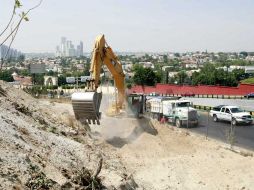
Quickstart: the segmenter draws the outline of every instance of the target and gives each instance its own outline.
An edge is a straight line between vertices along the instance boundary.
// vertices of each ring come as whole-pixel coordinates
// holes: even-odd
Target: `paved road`
[[[241,107],[243,109],[250,111],[254,111],[254,99],[224,99],[206,98],[191,98],[187,97],[184,99],[188,99],[190,100],[196,105],[201,105],[210,106],[225,105],[232,105]]]
[[[198,112],[200,113],[200,117],[199,126],[196,128],[192,128],[190,129],[192,132],[201,134],[206,135],[208,130],[208,137],[223,141],[224,142],[228,142],[227,139],[227,135],[231,127],[230,123],[224,122],[214,122],[211,117],[207,117],[207,113],[205,112]],[[254,124],[250,125],[239,125],[235,127],[234,126],[235,132],[235,145],[249,149],[254,150]]]
[[[210,116],[208,120],[207,119],[207,112],[199,112],[200,116],[199,125],[197,128],[190,128],[189,130],[195,133],[206,135],[208,129],[208,136],[209,138],[213,138],[224,142],[227,142],[227,133],[229,132],[230,128],[230,123],[224,122],[213,122],[212,118]],[[235,129],[236,145],[242,147],[249,149],[254,150],[254,124],[250,126],[243,126],[241,125],[234,128]],[[253,106],[254,109],[254,100],[234,100],[216,99],[208,98],[210,99],[202,98],[193,98],[194,103],[196,102],[201,103],[198,105],[208,105],[208,104],[212,106],[223,104],[234,105],[238,105],[243,108],[245,106]],[[101,110],[105,110],[107,109],[109,105],[109,100],[113,98],[112,97],[105,94],[104,94],[102,103],[101,108]],[[113,125],[114,121],[112,119],[112,123],[104,121],[106,125]],[[116,133],[117,133],[116,129],[113,130]],[[112,131],[112,130],[111,130],[110,134],[111,136]],[[94,127],[97,129],[98,127],[99,126]],[[243,109],[247,109],[247,107]],[[103,125],[103,120],[102,123]],[[119,133],[121,132],[120,130]]]

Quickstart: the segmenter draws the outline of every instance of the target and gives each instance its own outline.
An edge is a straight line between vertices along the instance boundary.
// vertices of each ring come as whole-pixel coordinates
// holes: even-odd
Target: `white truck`
[[[188,100],[166,100],[159,98],[153,98],[149,100],[147,100],[147,111],[151,113],[153,118],[155,118],[159,120],[164,117],[164,118],[168,120],[168,122],[175,124],[177,127],[188,126],[197,126],[198,124],[198,115],[197,110],[192,107],[192,103]]]
[[[214,107],[213,108],[210,112],[210,116],[213,117],[213,121],[216,122],[220,120],[232,122],[232,125],[236,125],[239,123],[247,124],[251,124],[253,121],[253,120],[249,112],[244,111],[238,107],[236,106],[231,106],[222,105]]]

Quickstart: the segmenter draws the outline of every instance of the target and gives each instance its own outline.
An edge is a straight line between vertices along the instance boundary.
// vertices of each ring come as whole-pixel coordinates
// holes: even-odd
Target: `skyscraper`
[[[60,46],[57,46],[56,49],[56,56],[64,57],[73,56],[83,56],[83,43],[81,40],[80,43],[77,47],[77,49],[75,49],[74,45],[73,45],[71,40],[67,40],[67,38],[65,37],[61,37],[61,42]]]
[[[79,56],[83,56],[83,43],[84,42],[80,41],[80,52]]]
[[[62,37],[61,40],[61,56],[66,56],[66,37]]]
[[[0,47],[0,59],[4,58],[3,59],[13,58],[17,58],[21,55],[23,54],[21,52],[16,50],[16,49],[11,48],[7,47],[9,46],[3,45],[1,46]]]
[[[79,45],[77,45],[77,56],[83,56],[83,43],[81,40]]]

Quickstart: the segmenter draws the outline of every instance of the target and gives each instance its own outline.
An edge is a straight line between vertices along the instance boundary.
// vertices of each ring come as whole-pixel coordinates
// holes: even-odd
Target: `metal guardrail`
[[[168,97],[166,96],[181,97],[185,97],[202,98],[206,98],[223,99],[244,99],[248,100],[248,98],[247,98],[242,95],[218,95],[202,94],[194,94],[193,96],[189,95],[183,96],[180,94],[167,94],[153,93],[149,93],[145,95],[154,96],[163,96]]]
[[[187,95],[189,96],[182,96],[183,97],[204,98],[208,98],[223,99],[247,99],[247,98],[241,95],[217,95],[201,94],[196,94],[192,96]],[[162,94],[162,96],[180,96],[182,95],[180,94]]]

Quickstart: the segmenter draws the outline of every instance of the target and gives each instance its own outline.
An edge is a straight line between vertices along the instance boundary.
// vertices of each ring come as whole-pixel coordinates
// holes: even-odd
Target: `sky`
[[[12,46],[23,52],[55,52],[56,46],[60,44],[61,37],[64,36],[73,41],[76,46],[81,39],[84,43],[84,51],[89,53],[92,49],[95,37],[99,34],[104,34],[108,43],[115,51],[130,52],[164,52],[211,51],[215,52],[224,51],[254,51],[254,0],[43,0],[41,6],[29,13],[29,22],[22,23],[21,27]],[[0,0],[0,32],[8,22],[12,12],[13,0]],[[26,10],[38,3],[39,0],[20,0],[23,5],[22,10]]]

